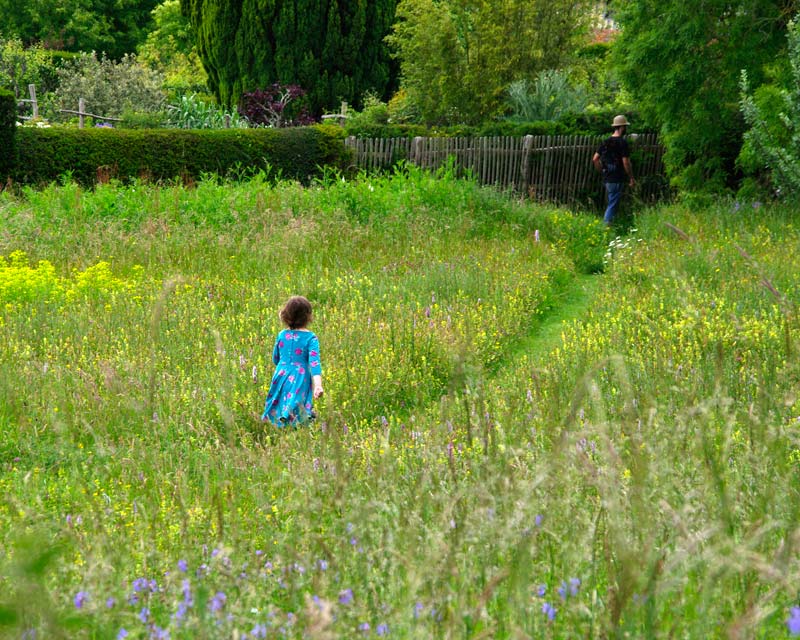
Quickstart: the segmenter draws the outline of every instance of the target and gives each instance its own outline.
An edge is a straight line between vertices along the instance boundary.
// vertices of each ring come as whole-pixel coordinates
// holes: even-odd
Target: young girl
[[[290,425],[295,426],[309,422],[315,417],[313,410],[313,400],[321,397],[323,393],[318,337],[307,328],[312,318],[312,308],[310,303],[304,296],[292,296],[280,311],[281,321],[288,327],[278,334],[273,351],[273,361],[276,367],[266,399],[262,420],[267,420],[279,427]]]

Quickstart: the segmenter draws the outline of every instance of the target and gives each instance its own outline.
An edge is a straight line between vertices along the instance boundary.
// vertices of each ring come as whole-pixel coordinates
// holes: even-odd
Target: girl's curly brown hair
[[[292,296],[285,304],[280,312],[280,320],[290,329],[297,329],[304,328],[310,323],[312,316],[312,306],[308,299],[302,296]]]

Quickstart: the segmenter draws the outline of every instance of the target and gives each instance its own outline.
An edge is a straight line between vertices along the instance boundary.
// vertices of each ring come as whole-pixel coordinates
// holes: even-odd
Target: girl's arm
[[[309,365],[312,376],[312,391],[314,399],[321,397],[324,393],[322,385],[322,371],[318,338],[313,336],[309,344]]]
[[[312,378],[312,391],[314,399],[320,398],[324,392],[322,385],[322,379],[321,375],[313,375]]]

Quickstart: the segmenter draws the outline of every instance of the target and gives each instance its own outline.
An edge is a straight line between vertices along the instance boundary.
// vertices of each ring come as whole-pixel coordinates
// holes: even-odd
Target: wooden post
[[[545,136],[544,163],[543,183],[542,188],[543,194],[546,199],[550,197],[550,187],[552,168],[552,137],[548,135],[549,136]]]
[[[78,108],[79,114],[79,128],[82,129],[84,128],[85,116],[84,117],[85,109],[85,102],[82,96],[79,100]]]
[[[227,130],[231,128],[231,118],[230,114],[226,113],[224,116],[224,126]]]
[[[38,118],[38,103],[36,97],[36,91],[35,84],[29,84],[28,87],[31,101],[32,105],[32,115],[34,119]]]
[[[520,192],[527,195],[531,185],[531,149],[533,149],[533,136],[528,134],[525,138],[522,144],[522,175],[520,176],[519,187]]]
[[[420,166],[421,149],[423,140],[421,136],[416,136],[413,140],[411,151],[409,159],[412,162]]]

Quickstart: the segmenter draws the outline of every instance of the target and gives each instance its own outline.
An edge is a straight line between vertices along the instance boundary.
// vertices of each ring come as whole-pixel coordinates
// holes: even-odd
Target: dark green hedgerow
[[[16,136],[16,98],[12,92],[4,90],[0,90],[0,178],[5,178],[8,174],[11,168],[13,161]]]
[[[157,180],[170,180],[178,177],[195,179],[206,173],[225,175],[239,175],[266,169],[285,178],[306,181],[318,174],[320,166],[341,165],[345,152],[341,129],[330,126],[316,126],[308,128],[232,130],[123,130],[99,128],[85,129],[52,128],[19,130],[16,164],[10,175],[17,182],[27,184],[46,184],[68,174],[78,182],[88,185],[105,176],[123,180],[138,178]]]

